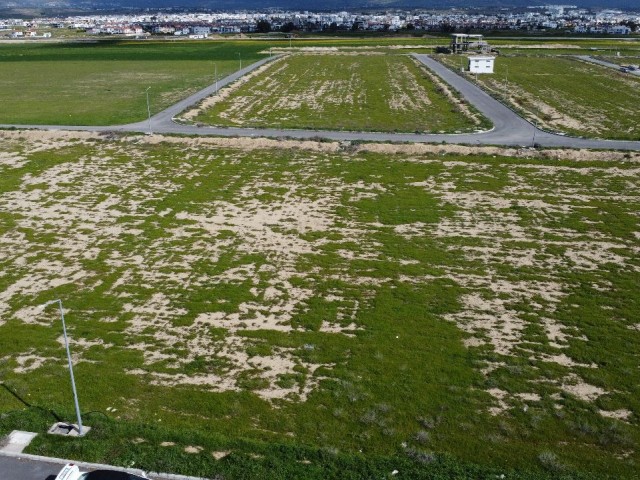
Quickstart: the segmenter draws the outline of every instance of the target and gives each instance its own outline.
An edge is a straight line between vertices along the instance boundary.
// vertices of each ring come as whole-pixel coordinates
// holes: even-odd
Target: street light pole
[[[63,329],[63,333],[68,363],[69,368],[76,413],[78,423],[79,435],[82,436],[83,434],[83,429],[77,393],[73,371],[72,362],[68,340],[65,321],[63,311],[62,303],[61,299],[57,299],[46,303],[45,306],[54,303],[58,303],[61,318]]]
[[[215,92],[217,95],[218,91],[218,80],[217,69],[217,65],[218,64],[214,63],[215,87]]]
[[[508,65],[505,65],[506,69],[506,72],[504,84],[505,96],[506,94],[507,98],[509,97],[508,92],[509,94],[508,83]]]
[[[146,90],[146,98],[148,114],[148,125],[149,135],[152,135],[151,122],[150,104],[149,97],[149,89],[152,87],[148,86]]]
[[[241,54],[240,52],[238,53],[239,57],[239,62],[240,70],[242,70],[242,63]]]
[[[537,120],[534,120],[534,126],[532,140],[532,147],[536,148],[535,147],[535,138],[537,127]]]

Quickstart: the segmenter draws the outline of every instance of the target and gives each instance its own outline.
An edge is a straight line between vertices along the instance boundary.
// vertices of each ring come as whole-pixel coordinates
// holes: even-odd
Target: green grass
[[[143,120],[146,116],[146,88],[151,86],[150,95],[151,112],[155,113],[214,82],[214,62],[221,78],[239,67],[238,52],[246,64],[262,58],[262,44],[254,42],[222,42],[102,41],[93,43],[35,44],[0,44],[0,102],[3,106],[0,116],[0,123],[27,124],[113,125]]]
[[[239,52],[245,64],[263,58],[269,48],[289,49],[289,41],[273,34],[265,39],[196,41],[148,40],[143,41],[90,39],[90,41],[7,43],[0,46],[0,123],[16,124],[99,125],[113,125],[143,120],[146,115],[145,89],[150,86],[151,111],[155,113],[213,82],[214,62],[221,77],[237,70]],[[324,47],[359,52],[397,53],[400,46],[403,52],[430,52],[435,45],[448,45],[448,39],[443,37],[426,38],[377,35],[350,35],[341,37],[297,38],[290,43],[294,51],[304,47]],[[455,120],[456,114],[436,105],[439,113],[434,120],[414,119],[411,112],[405,121],[395,120],[390,128],[411,131],[424,127],[449,130],[470,128],[463,121]],[[568,39],[583,48],[566,50],[566,54],[620,52],[624,55],[638,55],[637,42],[602,40]],[[514,48],[505,49],[516,53],[518,45],[554,43],[555,41],[537,38],[529,40],[494,40],[499,48],[506,43]],[[375,128],[384,123],[381,112],[376,111]],[[545,49],[538,51],[545,54],[553,51]],[[412,129],[411,122],[419,124]],[[532,53],[529,49],[521,51]]]
[[[640,50],[640,40],[636,38],[616,39],[581,37],[566,37],[562,39],[553,38],[549,39],[536,36],[524,36],[516,39],[489,38],[489,43],[499,49],[503,54],[538,55],[576,55],[599,54],[619,52],[624,55],[637,55]]]
[[[54,417],[75,418],[56,309],[32,309],[50,299],[63,298],[82,410],[93,429],[84,441],[39,436],[28,452],[214,477],[337,478],[385,477],[397,468],[404,478],[555,478],[634,478],[637,472],[640,411],[637,364],[639,311],[637,158],[605,161],[572,161],[426,153],[385,155],[347,148],[330,153],[283,144],[281,149],[220,148],[199,140],[150,145],[134,137],[117,142],[90,140],[39,151],[27,135],[5,134],[1,151],[25,158],[19,167],[0,163],[0,375],[6,388],[0,388],[0,434],[20,428],[43,432]],[[585,400],[562,386],[580,380],[604,392]],[[623,410],[630,411],[625,421],[605,417],[598,412]],[[500,404],[489,392],[504,391],[503,406],[496,416],[489,412]],[[565,337],[552,339],[544,326],[551,321]],[[567,366],[549,357],[566,354],[576,364]],[[217,462],[211,452],[230,451],[230,455]],[[198,455],[183,451],[189,445],[203,448]],[[282,390],[287,394],[270,400],[269,394]],[[539,401],[521,397],[535,392]],[[260,323],[272,314],[276,323]]]
[[[574,59],[550,55],[540,56],[497,56],[494,75],[479,75],[478,80],[481,86],[489,90],[529,118],[545,128],[578,136],[634,140],[640,139],[640,132],[635,113],[640,85],[640,78],[624,74],[612,69],[579,61]],[[453,68],[459,69],[461,59],[456,56],[440,56],[442,60]]]
[[[425,71],[416,65],[413,60],[404,56],[388,55],[372,55],[356,56],[335,55],[298,55],[281,60],[259,76],[249,81],[197,117],[199,122],[227,126],[362,130],[368,131],[433,132],[456,132],[477,130],[481,122],[464,115],[445,95],[442,86],[434,83]]]
[[[238,52],[245,66],[263,57],[270,48],[289,47],[289,41],[277,36],[260,40],[216,40],[212,41],[152,40],[137,41],[116,39],[90,39],[86,41],[9,43],[0,45],[0,102],[3,107],[0,113],[0,124],[114,125],[143,120],[146,116],[146,88],[150,86],[151,109],[153,114],[213,82],[215,62],[220,78],[234,71],[239,67]],[[293,43],[295,49],[306,46],[350,47],[386,50],[391,46],[401,45],[421,51],[440,39],[392,38],[362,38],[296,39]]]

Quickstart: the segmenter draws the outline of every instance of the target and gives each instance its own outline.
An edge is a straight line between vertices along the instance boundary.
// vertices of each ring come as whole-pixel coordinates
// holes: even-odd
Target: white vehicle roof
[[[55,480],[76,480],[80,477],[81,473],[77,465],[71,464],[66,464],[63,468],[58,474],[55,478]]]
[[[96,470],[89,472],[81,472],[77,466],[71,463],[64,466],[62,470],[57,475],[54,480],[143,480],[147,478],[144,472],[140,472],[143,476],[119,470],[103,469]]]

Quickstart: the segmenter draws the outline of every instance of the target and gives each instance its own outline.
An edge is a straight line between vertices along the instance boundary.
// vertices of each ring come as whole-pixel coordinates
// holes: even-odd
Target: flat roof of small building
[[[484,36],[480,34],[467,34],[455,33],[451,35],[452,37],[469,38],[481,38]]]

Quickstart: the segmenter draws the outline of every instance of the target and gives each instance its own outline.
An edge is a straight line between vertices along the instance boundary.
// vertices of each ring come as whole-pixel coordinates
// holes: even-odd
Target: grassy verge
[[[561,479],[586,480],[599,477],[583,474],[552,472],[538,472],[487,467],[460,461],[448,455],[438,454],[425,454],[409,449],[398,455],[365,455],[287,443],[260,442],[248,439],[231,439],[218,435],[168,429],[157,425],[116,422],[98,415],[86,415],[94,432],[82,441],[40,436],[36,438],[30,450],[33,454],[61,456],[65,458],[82,458],[86,461],[107,462],[112,465],[140,468],[148,472],[170,472],[216,479],[257,478],[290,479],[343,479],[384,478],[448,480],[473,480],[505,477],[516,480],[540,480]],[[36,410],[4,415],[0,420],[0,432],[17,426],[26,431],[44,431],[55,418],[52,414]],[[187,452],[184,447],[199,445],[201,449],[193,448]]]

